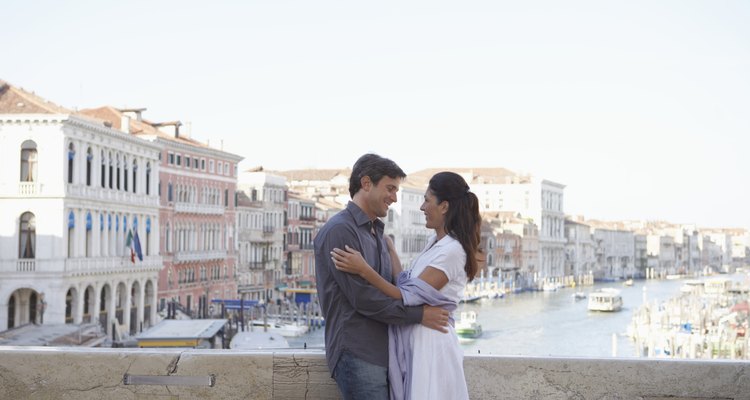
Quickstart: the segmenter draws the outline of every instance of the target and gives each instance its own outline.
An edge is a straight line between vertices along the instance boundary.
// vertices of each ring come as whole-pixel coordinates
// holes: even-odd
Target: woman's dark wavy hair
[[[470,189],[464,178],[453,172],[441,172],[436,174],[430,179],[428,189],[437,199],[438,204],[448,200],[449,207],[445,217],[445,232],[458,240],[466,253],[466,264],[464,268],[469,281],[473,280],[477,273],[479,268],[476,255],[479,250],[481,222],[477,196]]]
[[[349,181],[349,193],[352,198],[361,188],[361,179],[365,176],[369,176],[373,184],[377,185],[385,175],[393,179],[401,178],[405,178],[406,174],[395,162],[391,160],[372,153],[368,153],[360,157],[355,163],[352,170]]]

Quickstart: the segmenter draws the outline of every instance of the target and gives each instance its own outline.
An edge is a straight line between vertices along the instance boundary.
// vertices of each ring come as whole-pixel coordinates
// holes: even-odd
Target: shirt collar
[[[369,217],[361,209],[357,204],[350,200],[347,205],[347,209],[351,214],[357,226],[369,225],[370,221]],[[384,227],[384,223],[377,217],[373,222],[376,228],[382,231]]]

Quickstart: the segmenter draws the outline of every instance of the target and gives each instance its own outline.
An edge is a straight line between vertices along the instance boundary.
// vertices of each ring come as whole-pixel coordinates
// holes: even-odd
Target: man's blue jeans
[[[389,391],[387,377],[387,368],[375,365],[356,357],[348,352],[344,351],[341,356],[334,370],[334,378],[342,395],[345,400],[365,399],[388,400],[389,396]]]

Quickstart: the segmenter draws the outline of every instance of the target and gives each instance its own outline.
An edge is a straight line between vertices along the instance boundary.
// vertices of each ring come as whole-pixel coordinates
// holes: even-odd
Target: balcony
[[[225,211],[225,206],[217,205],[194,203],[175,202],[174,205],[175,212],[180,213],[205,214],[203,215],[223,215]]]
[[[158,207],[158,196],[154,195],[138,194],[121,190],[108,189],[97,186],[89,186],[77,184],[67,184],[66,195],[73,197],[79,197],[88,200],[95,200],[108,201],[120,203],[124,203],[143,206]]]
[[[18,195],[22,197],[28,197],[40,195],[42,194],[42,184],[35,182],[20,182],[18,189]]]
[[[173,259],[175,263],[196,262],[215,260],[222,260],[227,258],[227,250],[208,250],[206,251],[188,251],[190,252],[183,251],[174,253]]]
[[[163,266],[161,256],[145,256],[143,262],[136,258],[135,263],[131,261],[129,256],[118,256],[116,257],[78,258],[65,259],[65,272],[74,275],[88,275],[102,273],[107,273],[125,271],[129,272],[140,271],[160,271]]]
[[[0,391],[14,398],[60,398],[93,399],[167,398],[191,399],[204,398],[227,399],[337,399],[341,398],[325,363],[325,353],[321,350],[284,349],[280,350],[156,349],[19,347],[0,347],[0,368],[8,378],[0,381]],[[747,399],[750,392],[750,366],[747,362],[731,360],[630,359],[624,358],[609,359],[466,355],[464,359],[465,377],[471,399],[646,399]],[[44,379],[39,379],[40,370],[44,372]]]

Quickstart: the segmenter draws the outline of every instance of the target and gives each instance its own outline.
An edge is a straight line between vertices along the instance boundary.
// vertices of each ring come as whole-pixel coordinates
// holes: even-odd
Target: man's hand
[[[449,312],[443,308],[426,305],[423,308],[423,316],[421,324],[427,327],[444,333],[448,332],[447,328],[449,321]]]

